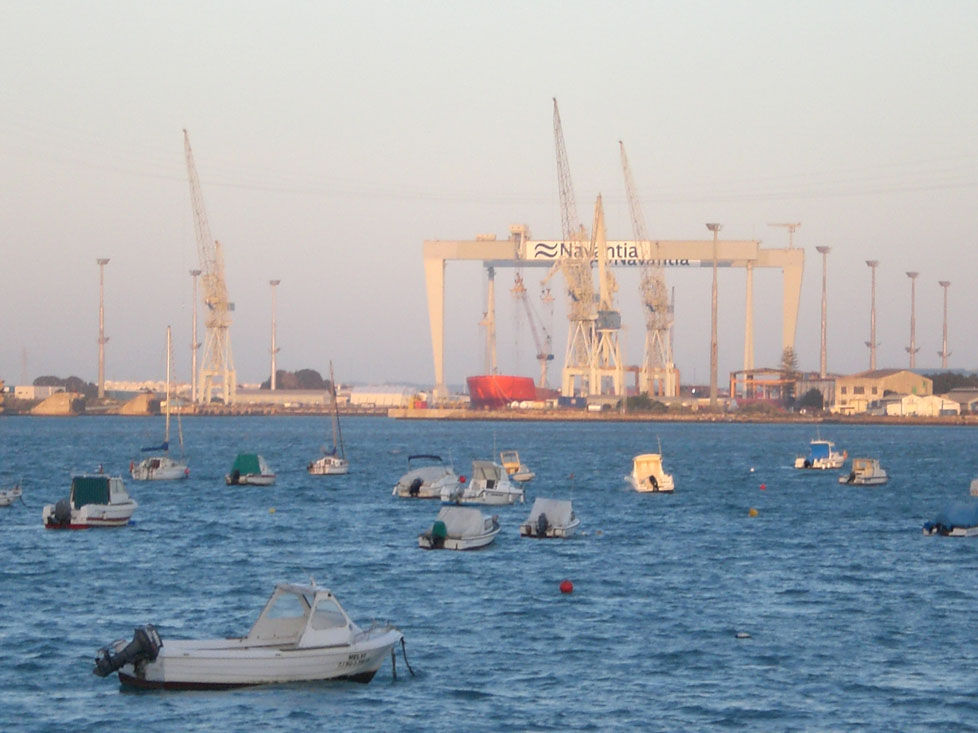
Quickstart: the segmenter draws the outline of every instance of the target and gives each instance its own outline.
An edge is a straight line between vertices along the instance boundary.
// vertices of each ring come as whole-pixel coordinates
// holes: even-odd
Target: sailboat
[[[131,476],[135,480],[175,480],[187,478],[189,474],[189,469],[185,460],[181,459],[177,460],[169,455],[170,419],[171,392],[170,387],[171,361],[171,328],[167,326],[167,357],[166,380],[165,409],[165,431],[164,440],[161,445],[142,448],[142,452],[153,451],[163,451],[163,455],[157,455],[146,458],[138,463],[131,462],[130,467]],[[182,457],[183,450],[182,427],[178,430]]]
[[[333,443],[331,451],[324,448],[324,455],[318,459],[308,464],[307,470],[310,475],[334,475],[347,474],[349,470],[349,463],[345,456],[345,454],[339,420],[335,382],[332,363],[330,360],[330,383],[333,408],[332,425],[332,437]]]

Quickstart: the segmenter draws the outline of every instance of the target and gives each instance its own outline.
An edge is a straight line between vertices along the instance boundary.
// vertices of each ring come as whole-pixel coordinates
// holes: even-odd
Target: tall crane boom
[[[540,365],[540,375],[538,387],[542,389],[548,389],[548,364],[554,357],[552,350],[552,339],[549,330],[541,323],[545,338],[541,339],[535,322],[536,318],[527,296],[527,291],[521,274],[516,273],[514,286],[511,290],[518,303],[522,305],[525,312],[537,352],[536,357]],[[545,291],[543,298],[549,297],[549,291]]]
[[[204,404],[211,402],[214,397],[218,397],[226,404],[234,403],[236,394],[236,378],[230,340],[231,312],[234,306],[229,301],[225,277],[223,253],[220,242],[212,239],[187,129],[183,129],[184,145],[201,276],[204,302],[208,309],[205,324],[206,332],[200,370],[198,401]]]
[[[646,248],[647,259],[641,270],[640,291],[646,322],[646,332],[643,359],[640,371],[641,386],[651,395],[678,396],[678,381],[673,361],[671,338],[671,330],[673,319],[673,308],[670,303],[661,260],[656,255],[649,239],[642,210],[623,141],[619,141],[621,161],[634,236],[640,247]]]
[[[568,316],[569,328],[561,391],[564,396],[573,396],[580,393],[587,395],[597,386],[592,384],[596,337],[595,323],[596,312],[591,265],[592,253],[589,240],[578,217],[557,101],[554,97],[554,111],[553,120],[561,211],[563,243],[570,248],[570,256],[561,259],[560,268],[566,283],[569,300]]]

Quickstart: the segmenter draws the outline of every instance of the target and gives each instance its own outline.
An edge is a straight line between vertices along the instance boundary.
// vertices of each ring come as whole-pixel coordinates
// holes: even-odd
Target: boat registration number
[[[367,660],[367,652],[358,652],[349,654],[347,659],[339,664],[341,668],[357,666]]]

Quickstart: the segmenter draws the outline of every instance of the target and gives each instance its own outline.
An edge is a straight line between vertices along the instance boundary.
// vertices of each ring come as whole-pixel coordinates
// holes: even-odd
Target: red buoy
[[[460,475],[458,478],[458,482],[463,485],[466,481],[466,477],[464,475]]]
[[[762,483],[761,485],[760,483],[760,490],[764,491],[765,489],[766,491],[766,484]]]
[[[564,579],[560,584],[559,588],[561,593],[568,594],[573,591],[573,584],[570,580]]]

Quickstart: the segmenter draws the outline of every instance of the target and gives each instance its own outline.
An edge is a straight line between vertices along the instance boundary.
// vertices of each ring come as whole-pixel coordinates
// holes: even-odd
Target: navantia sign
[[[615,241],[606,243],[606,253],[608,264],[618,266],[639,266],[650,265],[668,267],[698,266],[700,262],[689,258],[673,259],[658,259],[653,256],[653,244],[648,242]],[[589,244],[557,242],[553,241],[527,241],[523,259],[537,261],[552,262],[569,258],[597,260],[597,254],[594,247]]]

